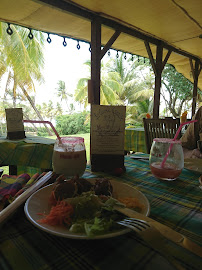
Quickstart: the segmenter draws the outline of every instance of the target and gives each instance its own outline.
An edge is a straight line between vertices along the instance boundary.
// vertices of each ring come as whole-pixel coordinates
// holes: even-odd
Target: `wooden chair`
[[[151,146],[154,138],[174,138],[176,132],[180,125],[180,118],[172,119],[174,118],[155,119],[149,119],[143,118],[144,127],[145,131],[145,139],[148,155],[150,152]],[[181,131],[178,137],[178,138],[178,140],[181,136]]]

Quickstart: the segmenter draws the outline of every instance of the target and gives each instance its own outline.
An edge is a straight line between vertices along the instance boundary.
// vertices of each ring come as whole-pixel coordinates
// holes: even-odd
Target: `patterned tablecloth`
[[[76,240],[58,237],[47,233],[37,228],[28,221],[22,207],[0,228],[0,270],[22,269],[31,270],[62,270],[66,269],[71,270],[108,270],[117,269],[117,270],[146,269],[173,269],[164,258],[151,248],[133,232],[124,235],[109,239],[101,240]],[[174,181],[161,181],[152,176],[149,167],[148,161],[130,159],[130,156],[125,156],[126,173],[119,177],[113,177],[114,179],[128,184],[136,188],[145,194],[150,203],[151,209],[150,217],[164,224],[185,235],[198,244],[202,246],[202,237],[201,222],[202,218],[201,205],[201,191],[198,180],[200,174],[184,169],[178,179]],[[201,258],[182,248],[173,243],[169,242],[170,247],[170,251],[183,269],[201,269]],[[102,173],[92,173],[88,166],[83,177],[90,178],[97,176],[112,176]]]
[[[144,128],[140,128],[142,127],[138,128],[127,128],[125,129],[125,133],[124,150],[127,151],[140,152],[147,153],[145,139],[145,135]]]
[[[33,174],[39,171],[39,169],[52,169],[52,156],[53,148],[55,140],[40,137],[32,136],[28,136],[27,138],[20,140],[9,140],[4,137],[0,137],[0,165],[13,165],[18,166],[18,175],[23,171],[24,173],[26,167],[27,172]],[[34,167],[35,169],[30,170]]]

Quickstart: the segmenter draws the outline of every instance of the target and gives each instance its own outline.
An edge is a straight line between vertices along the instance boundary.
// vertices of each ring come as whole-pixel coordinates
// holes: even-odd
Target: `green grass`
[[[83,137],[84,139],[84,141],[86,149],[87,163],[91,162],[90,161],[90,133],[85,133],[87,134],[83,134],[67,135],[61,135],[61,137]],[[46,138],[55,139],[56,139],[56,136],[46,136]]]

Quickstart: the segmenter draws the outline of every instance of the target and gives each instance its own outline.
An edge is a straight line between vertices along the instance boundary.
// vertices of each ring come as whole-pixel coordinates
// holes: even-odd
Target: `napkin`
[[[30,176],[30,175],[25,173],[17,176],[13,175],[6,175],[6,174],[2,176],[0,184],[0,209],[2,209],[12,202],[12,201],[31,185],[37,180],[38,180],[39,174],[37,173],[31,177]]]

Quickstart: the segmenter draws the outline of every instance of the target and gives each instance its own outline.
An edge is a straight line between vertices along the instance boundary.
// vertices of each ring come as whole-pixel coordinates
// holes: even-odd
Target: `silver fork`
[[[147,222],[145,221],[133,218],[126,218],[126,219],[116,222],[119,224],[129,228],[133,230],[139,234],[142,239],[146,242],[154,249],[159,252],[162,256],[166,258],[171,265],[176,269],[183,270],[181,269],[185,269],[181,266],[179,264],[172,255],[169,254],[169,249],[167,246],[167,239],[153,226]]]

